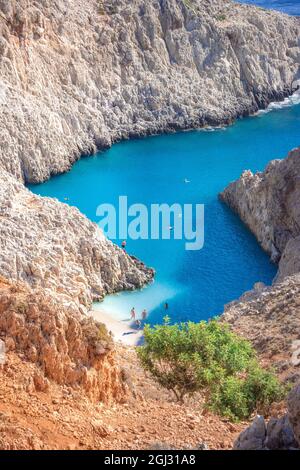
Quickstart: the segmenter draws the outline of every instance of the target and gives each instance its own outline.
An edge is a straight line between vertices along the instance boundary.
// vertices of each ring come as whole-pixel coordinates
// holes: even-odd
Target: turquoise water
[[[253,5],[256,5],[264,8],[277,10],[291,15],[300,16],[300,0],[239,0],[241,4],[242,3],[245,3]]]
[[[235,215],[217,199],[218,193],[231,181],[239,177],[244,169],[262,170],[271,159],[284,157],[288,151],[299,144],[300,114],[300,105],[295,105],[244,119],[225,129],[186,132],[152,137],[115,144],[110,150],[81,160],[75,164],[71,172],[55,177],[43,184],[29,187],[33,192],[46,196],[56,197],[64,203],[67,197],[70,204],[76,206],[93,221],[98,221],[95,208],[102,203],[111,203],[117,205],[119,195],[127,195],[129,203],[145,203],[148,207],[153,203],[192,203],[205,204],[205,243],[202,251],[185,251],[183,241],[173,240],[148,240],[128,241],[127,248],[128,252],[137,256],[157,270],[155,283],[140,292],[124,293],[106,298],[101,307],[121,318],[128,318],[128,313],[134,305],[138,312],[146,307],[150,313],[150,322],[160,322],[165,313],[163,306],[165,301],[169,303],[169,313],[174,321],[190,319],[196,320],[205,319],[222,312],[224,304],[235,299],[259,281],[271,283],[277,269],[259,246],[255,239]]]

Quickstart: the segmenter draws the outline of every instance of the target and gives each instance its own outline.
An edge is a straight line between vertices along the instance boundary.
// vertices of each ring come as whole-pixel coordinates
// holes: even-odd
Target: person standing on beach
[[[136,314],[134,306],[131,310],[131,320],[135,320],[136,318]]]

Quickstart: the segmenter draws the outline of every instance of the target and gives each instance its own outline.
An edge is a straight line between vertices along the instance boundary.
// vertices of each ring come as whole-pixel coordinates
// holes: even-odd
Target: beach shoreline
[[[131,346],[137,346],[143,344],[143,328],[138,329],[135,325],[134,321],[130,320],[129,318],[124,320],[117,319],[105,311],[100,309],[98,310],[92,309],[91,312],[92,317],[97,321],[102,323],[106,325],[107,330],[111,333],[115,342],[120,343],[124,345]]]

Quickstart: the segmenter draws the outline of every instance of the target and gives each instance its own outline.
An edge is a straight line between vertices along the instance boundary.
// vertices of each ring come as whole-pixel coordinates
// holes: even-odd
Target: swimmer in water
[[[145,321],[147,317],[147,311],[145,308],[142,313],[142,320]]]

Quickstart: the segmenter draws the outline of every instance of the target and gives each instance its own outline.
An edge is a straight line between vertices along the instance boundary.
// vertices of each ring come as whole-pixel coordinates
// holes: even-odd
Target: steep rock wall
[[[6,353],[14,351],[30,362],[39,366],[39,370],[34,377],[34,384],[37,390],[46,391],[50,379],[61,385],[81,387],[92,401],[122,401],[126,394],[126,387],[122,379],[122,374],[115,361],[112,339],[107,332],[105,326],[95,322],[92,318],[83,317],[77,309],[71,306],[64,307],[52,296],[47,295],[43,290],[32,290],[22,284],[8,282],[1,277],[0,282],[0,337],[6,344]]]
[[[258,283],[252,291],[246,293],[239,299],[226,305],[221,320],[229,324],[234,331],[252,342],[262,360],[275,367],[278,374],[282,379],[295,383],[300,382],[300,373],[299,369],[300,361],[300,274],[287,277],[281,282],[268,287]]]
[[[220,196],[241,218],[255,235],[262,246],[273,257],[274,261],[279,261],[279,270],[272,287],[266,287],[259,283],[255,286],[254,290],[245,294],[238,300],[226,306],[222,319],[230,324],[233,330],[251,340],[263,360],[274,366],[280,377],[297,385],[288,397],[288,413],[279,419],[271,418],[268,423],[261,417],[257,417],[251,426],[240,435],[233,448],[241,450],[299,449],[300,402],[299,387],[300,375],[299,371],[300,361],[300,258],[300,147],[290,152],[286,159],[272,161],[264,172],[255,174],[249,171],[244,172],[238,180],[230,184]]]
[[[280,99],[292,92],[294,80],[298,77],[300,58],[298,19],[278,13],[238,4],[225,0],[83,0],[55,1],[13,0],[9,2],[2,0],[0,4],[0,103],[2,119],[0,125],[0,165],[19,179],[34,182],[46,180],[52,174],[63,172],[83,153],[93,152],[97,148],[104,148],[119,139],[138,135],[231,122],[235,118],[252,112],[267,105],[270,100]]]
[[[274,261],[280,261],[277,281],[281,280],[286,276],[299,272],[300,268],[300,191],[300,147],[290,152],[287,158],[283,160],[275,160],[269,163],[264,172],[253,174],[250,170],[245,171],[239,179],[228,186],[219,196],[225,202],[235,211],[254,234],[263,248],[269,253]]]
[[[0,170],[1,183],[0,188],[0,274],[6,278],[23,282],[35,288],[42,288],[67,303],[72,302],[83,311],[89,308],[93,300],[100,300],[107,294],[123,290],[130,290],[141,287],[152,279],[154,272],[107,240],[99,228],[76,209],[51,198],[44,198],[34,195],[5,171]]]
[[[107,147],[114,141],[132,136],[177,129],[229,122],[291,92],[299,71],[299,21],[284,15],[226,1],[198,0],[133,0],[72,0],[66,1],[2,0],[0,4],[0,160],[1,242],[0,274],[12,279],[21,280],[34,287],[43,287],[68,298],[85,308],[94,300],[119,290],[140,287],[152,278],[153,273],[105,240],[100,231],[75,210],[50,199],[35,198],[15,183],[5,171],[23,182],[43,181],[53,174],[66,171],[81,154]]]

